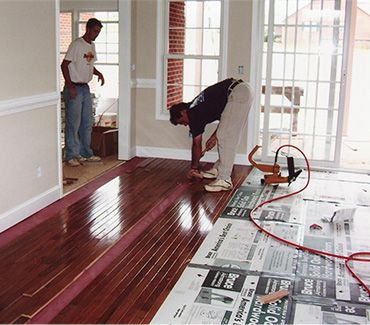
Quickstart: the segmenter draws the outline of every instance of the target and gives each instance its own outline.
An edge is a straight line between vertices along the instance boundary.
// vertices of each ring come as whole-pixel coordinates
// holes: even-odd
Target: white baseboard
[[[13,209],[0,214],[0,233],[20,222],[35,213],[61,198],[62,189],[58,186],[55,186],[47,191],[27,201]],[[156,147],[146,147],[138,146],[135,148],[131,148],[130,153],[131,151],[132,156],[170,159],[191,160],[191,151],[183,149],[164,148]],[[202,159],[202,162],[214,162],[217,160],[218,156],[217,152],[211,151],[213,152],[207,152]],[[247,154],[237,154],[235,160],[235,164],[244,165],[249,165],[247,158]]]
[[[191,160],[191,151],[183,149],[164,148],[154,147],[148,147],[136,146],[136,156],[141,157],[163,158],[170,159]],[[215,162],[218,158],[218,153],[213,151],[211,152],[207,152],[201,161],[204,162]],[[237,154],[234,163],[240,165],[250,165],[247,158],[247,154]]]
[[[15,208],[0,215],[0,233],[11,227],[52,203],[60,199],[62,192],[60,186],[56,186],[51,188],[45,192],[23,203]]]

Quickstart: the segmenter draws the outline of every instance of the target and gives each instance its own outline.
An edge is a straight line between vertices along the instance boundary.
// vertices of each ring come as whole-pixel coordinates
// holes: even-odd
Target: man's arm
[[[101,86],[103,86],[105,82],[103,74],[94,67],[93,74],[98,76],[98,81],[101,81]]]
[[[64,59],[61,65],[61,68],[63,76],[65,80],[65,84],[69,91],[69,92],[71,99],[74,99],[76,97],[77,93],[75,87],[72,82],[71,80],[68,65],[72,62]]]
[[[199,170],[199,162],[202,156],[202,134],[199,135],[193,138],[192,147],[192,159],[191,168],[194,169]]]
[[[197,178],[201,180],[202,176],[199,171],[199,162],[201,158],[202,154],[202,134],[201,134],[193,138],[192,149],[192,157],[191,168],[188,172],[187,174],[187,178],[190,179]]]
[[[218,125],[216,129],[206,142],[205,149],[205,151],[209,151],[210,150],[216,145],[217,141],[217,133]]]

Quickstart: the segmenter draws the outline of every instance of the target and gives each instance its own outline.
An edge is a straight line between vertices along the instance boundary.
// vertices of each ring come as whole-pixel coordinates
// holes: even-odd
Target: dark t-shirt
[[[189,124],[190,132],[193,138],[203,133],[206,125],[220,119],[223,111],[227,103],[227,96],[228,98],[227,90],[234,80],[231,78],[222,81],[206,88],[196,97],[190,102],[190,106],[188,110]]]

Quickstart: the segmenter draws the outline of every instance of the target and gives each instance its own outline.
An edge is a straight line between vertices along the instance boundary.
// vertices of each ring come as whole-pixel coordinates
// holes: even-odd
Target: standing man
[[[104,76],[93,66],[97,59],[94,42],[103,27],[101,22],[94,18],[92,18],[87,21],[85,34],[71,43],[61,65],[62,72],[65,80],[65,84],[63,93],[66,106],[66,125],[65,129],[66,157],[67,164],[70,166],[79,166],[81,161],[89,161],[94,162],[101,161],[100,157],[94,156],[91,147],[91,135],[93,123],[92,101],[88,83],[92,80],[93,75],[97,75],[102,86],[104,83]]]
[[[180,124],[185,126],[189,125],[191,135],[193,139],[192,144],[192,156],[191,169],[188,173],[188,177],[200,175],[204,178],[216,180],[205,186],[205,190],[211,192],[216,192],[230,190],[234,187],[231,180],[231,174],[236,153],[237,146],[241,137],[242,131],[246,124],[249,111],[251,107],[254,95],[252,90],[249,84],[242,81],[229,78],[213,85],[205,89],[189,103],[180,103],[173,105],[170,109],[170,122],[175,125]],[[209,150],[217,143],[219,159],[209,171],[200,171],[199,161],[202,156],[202,136],[206,125],[216,120],[220,120],[216,130],[206,142],[205,150]]]

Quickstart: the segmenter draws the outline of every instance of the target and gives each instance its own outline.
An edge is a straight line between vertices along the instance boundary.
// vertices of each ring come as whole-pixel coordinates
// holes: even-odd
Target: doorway
[[[370,93],[369,89],[370,81],[370,75],[363,71],[370,71],[370,3],[366,0],[358,0],[352,2],[352,15],[351,24],[349,30],[349,40],[350,48],[348,57],[347,80],[347,89],[346,93],[348,99],[345,103],[345,114],[344,112],[341,164],[344,168],[351,169],[355,169],[370,172],[370,135],[368,123],[370,119]]]
[[[342,73],[341,69],[344,56],[346,0],[265,0],[264,38],[262,70],[262,93],[260,113],[260,132],[259,141],[262,145],[262,159],[269,159],[281,144],[291,143],[301,148],[314,166],[333,167],[338,165],[338,151],[340,151],[340,143],[337,136],[340,119]]]
[[[94,8],[89,5],[88,10],[84,1],[60,1],[60,62],[62,61],[72,40],[83,35],[88,18],[96,18],[103,22],[103,28],[95,43],[98,60],[95,65],[97,69],[103,73],[106,82],[104,86],[100,86],[95,77],[89,84],[93,103],[94,127],[92,137],[92,147],[94,154],[102,157],[102,161],[85,163],[76,167],[71,167],[63,163],[63,190],[64,194],[73,190],[85,184],[94,178],[121,163],[118,159],[118,134],[119,80],[119,17],[118,2],[110,2],[105,5],[100,5]],[[62,126],[61,145],[64,149],[64,126],[65,108],[62,91],[64,84],[64,79],[61,75],[60,83],[61,87],[61,122]]]
[[[366,103],[364,87],[368,83],[359,77],[355,80],[356,71],[361,65],[357,58],[367,55],[368,37],[364,32],[369,24],[362,19],[370,16],[364,13],[361,20],[356,19],[362,7],[370,7],[362,0],[355,1],[337,0],[267,0],[258,4],[264,7],[258,11],[264,18],[262,62],[260,85],[261,89],[258,142],[263,147],[261,159],[267,161],[273,159],[275,150],[282,144],[290,143],[302,148],[313,166],[338,168],[347,167],[346,160],[349,156],[348,149],[358,153],[360,145],[369,149],[368,137],[364,127],[361,134],[354,117],[363,117]],[[361,26],[357,34],[361,36],[361,53],[356,48],[356,33],[351,37],[351,26]],[[359,141],[353,142],[356,137]],[[358,104],[361,99],[362,106]],[[362,153],[370,151],[365,149]],[[360,115],[358,110],[363,111]]]

